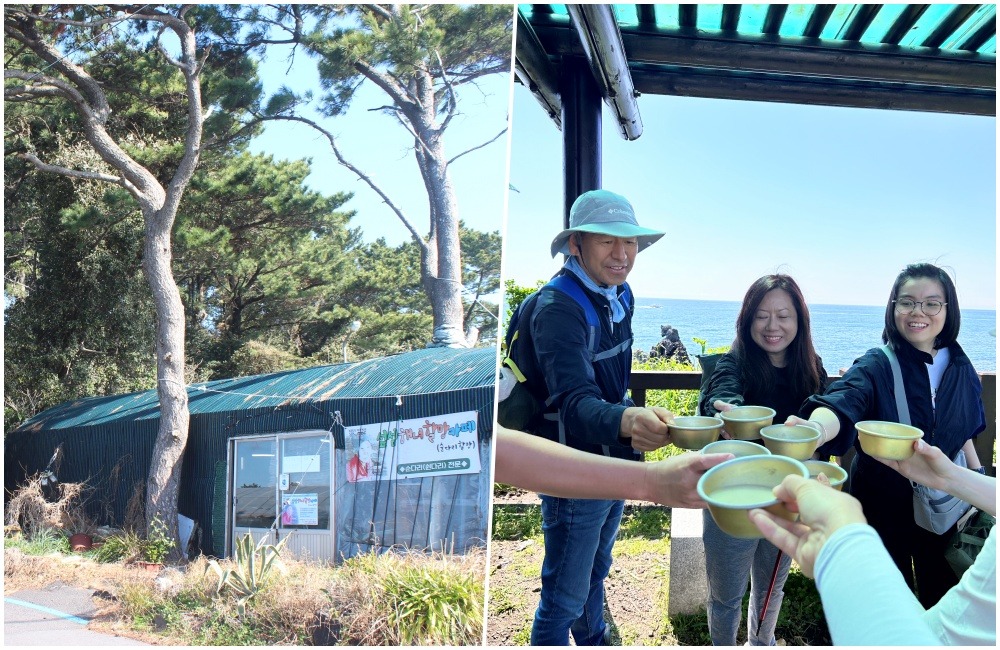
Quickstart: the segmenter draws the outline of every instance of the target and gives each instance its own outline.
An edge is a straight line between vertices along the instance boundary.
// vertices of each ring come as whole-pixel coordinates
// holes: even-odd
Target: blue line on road
[[[85,619],[69,614],[47,607],[26,601],[13,598],[5,597],[4,601],[9,603],[43,612],[83,625],[87,625],[89,621]]]

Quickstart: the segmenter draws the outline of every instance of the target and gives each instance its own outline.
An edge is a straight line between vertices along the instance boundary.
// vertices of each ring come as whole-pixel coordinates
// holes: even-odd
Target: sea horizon
[[[701,353],[701,346],[692,339],[697,338],[706,340],[708,349],[732,344],[740,301],[637,297],[635,315],[633,319],[633,350],[646,353],[661,340],[661,325],[671,325],[677,331],[690,357]],[[848,367],[869,349],[880,346],[884,320],[884,305],[847,305],[816,303],[809,306],[814,344],[828,373],[835,375],[842,368]],[[996,332],[996,309],[963,308],[961,326],[958,341],[979,372],[995,372],[997,352]]]

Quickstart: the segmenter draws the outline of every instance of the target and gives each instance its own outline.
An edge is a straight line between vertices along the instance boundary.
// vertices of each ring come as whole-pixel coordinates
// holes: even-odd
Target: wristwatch
[[[973,470],[979,473],[984,475],[986,474],[986,470],[985,466],[981,466]]]

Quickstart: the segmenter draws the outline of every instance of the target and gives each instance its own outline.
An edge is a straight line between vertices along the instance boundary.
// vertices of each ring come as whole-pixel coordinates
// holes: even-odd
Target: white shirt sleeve
[[[924,618],[942,642],[947,645],[996,645],[996,527],[991,531],[975,562],[965,573],[958,584],[950,590],[938,603],[928,610]]]
[[[835,645],[860,645],[889,646],[940,645],[941,641],[924,618],[926,613],[907,585],[874,529],[865,524],[851,524],[836,531],[821,549],[815,564],[815,576],[832,640]]]

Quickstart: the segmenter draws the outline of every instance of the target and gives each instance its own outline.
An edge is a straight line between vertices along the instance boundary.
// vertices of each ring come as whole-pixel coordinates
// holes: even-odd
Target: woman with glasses
[[[955,526],[940,535],[916,525],[911,482],[866,453],[856,443],[855,423],[864,420],[900,421],[894,387],[893,371],[887,350],[876,347],[857,360],[844,376],[832,383],[822,395],[811,396],[803,410],[810,414],[808,421],[790,417],[789,423],[804,423],[818,428],[822,434],[821,455],[844,455],[853,444],[858,450],[851,468],[851,492],[862,504],[867,521],[875,528],[909,586],[926,609],[934,605],[959,580],[943,556]],[[946,272],[930,263],[908,265],[896,278],[886,308],[882,339],[898,360],[911,424],[924,432],[923,441],[938,448],[952,460],[963,450],[969,469],[984,472],[972,439],[986,428],[980,378],[957,341],[960,325],[960,312],[955,286]]]
[[[740,405],[766,406],[776,410],[776,424],[798,412],[807,397],[822,390],[827,376],[812,344],[809,312],[798,284],[788,275],[767,275],[756,280],[747,291],[736,322],[736,335],[731,351],[720,358],[702,394],[699,407],[704,415],[713,415]],[[787,554],[779,559],[777,547],[765,540],[735,538],[722,531],[706,509],[703,532],[709,593],[707,609],[710,634],[714,645],[736,645],[742,614],[742,603],[749,581],[751,590],[748,617],[748,641],[750,645],[775,645],[774,633],[791,559]],[[760,612],[766,599],[767,609],[761,621]]]

